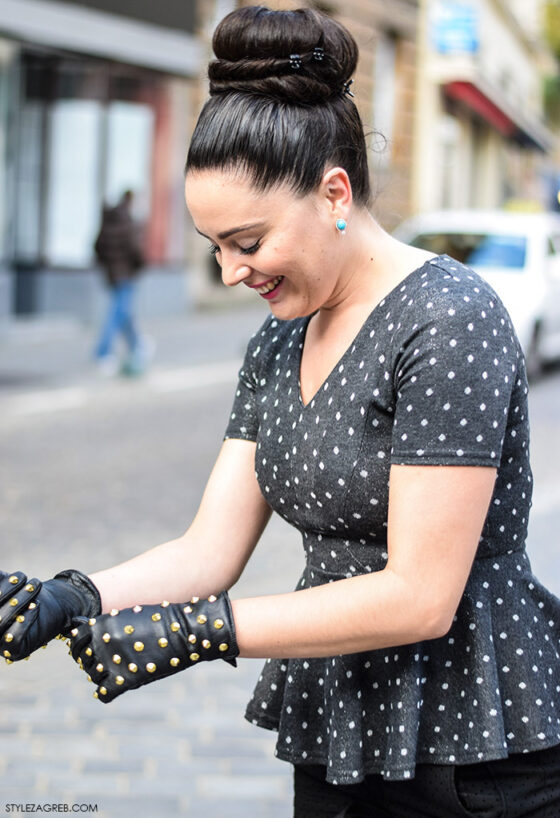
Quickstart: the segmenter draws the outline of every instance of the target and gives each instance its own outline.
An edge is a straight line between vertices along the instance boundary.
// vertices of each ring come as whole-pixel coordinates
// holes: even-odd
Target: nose
[[[238,255],[223,251],[219,260],[221,268],[221,274],[223,283],[229,287],[235,286],[243,281],[251,275],[251,267],[241,258]]]

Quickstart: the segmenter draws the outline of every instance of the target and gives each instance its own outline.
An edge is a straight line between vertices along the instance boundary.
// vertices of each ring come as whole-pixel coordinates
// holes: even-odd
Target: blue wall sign
[[[465,53],[472,54],[477,52],[479,48],[479,15],[474,3],[463,0],[436,0],[432,8],[430,29],[432,42],[438,53],[449,54]]]

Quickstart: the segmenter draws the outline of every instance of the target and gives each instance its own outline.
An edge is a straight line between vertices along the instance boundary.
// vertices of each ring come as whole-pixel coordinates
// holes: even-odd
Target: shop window
[[[141,221],[146,221],[150,212],[150,198],[151,162],[154,127],[154,113],[152,108],[145,104],[128,102],[115,102],[108,105],[107,118],[107,142],[106,175],[104,202],[115,205],[126,190],[132,190],[134,194],[134,216]]]
[[[102,203],[114,204],[126,189],[135,192],[135,216],[146,223],[151,218],[152,174],[158,93],[159,86],[153,75],[144,72],[120,69],[97,60],[85,60],[66,55],[47,55],[31,52],[21,56],[22,95],[17,126],[17,177],[15,189],[14,238],[14,261],[20,269],[37,269],[46,266],[80,269],[89,267],[93,260],[93,244],[99,225]]]
[[[42,164],[44,137],[44,105],[41,101],[31,99],[22,104],[19,115],[17,138],[17,183],[15,187],[14,251],[16,264],[24,267],[35,266],[39,263],[41,247],[41,220],[42,186],[43,179]]]
[[[83,267],[88,265],[92,258],[92,248],[99,222],[98,195],[98,182],[100,162],[99,141],[102,108],[98,102],[89,100],[60,100],[51,107],[49,153],[47,158],[50,182],[47,197],[45,247],[45,255],[50,264],[56,266]]]

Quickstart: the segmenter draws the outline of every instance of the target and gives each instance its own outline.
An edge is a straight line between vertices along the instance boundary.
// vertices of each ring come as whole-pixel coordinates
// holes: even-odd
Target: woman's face
[[[210,247],[222,269],[222,278],[227,287],[243,283],[254,291],[256,296],[267,300],[273,313],[279,318],[285,320],[309,314],[336,301],[340,275],[344,238],[337,234],[336,219],[341,215],[322,189],[299,198],[285,185],[260,193],[246,176],[221,170],[188,172],[185,187],[187,204],[197,231],[209,239]]]

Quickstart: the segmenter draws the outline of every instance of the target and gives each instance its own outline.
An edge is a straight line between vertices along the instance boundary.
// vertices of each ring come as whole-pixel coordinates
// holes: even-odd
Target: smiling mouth
[[[280,284],[283,279],[283,276],[279,276],[275,278],[259,287],[255,288],[258,294],[265,295],[271,292]]]

